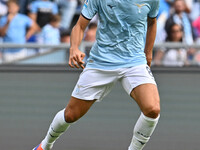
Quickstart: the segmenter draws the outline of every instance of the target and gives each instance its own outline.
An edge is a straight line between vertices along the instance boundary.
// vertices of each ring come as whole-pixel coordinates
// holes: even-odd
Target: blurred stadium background
[[[68,50],[65,49],[70,45],[62,44],[57,46],[53,45],[43,45],[29,44],[21,45],[1,44],[1,48],[14,47],[39,48],[52,48],[52,51],[32,57],[22,59],[7,63],[3,61],[0,67],[0,143],[1,149],[12,150],[31,150],[34,146],[40,142],[46,133],[49,125],[57,111],[65,107],[75,84],[81,71],[76,69],[70,69],[67,64],[68,58]],[[156,79],[159,89],[161,100],[161,118],[157,128],[145,150],[199,150],[200,122],[200,99],[199,95],[200,91],[200,67],[196,64],[194,65],[177,67],[152,66],[152,70]],[[101,102],[95,104],[85,117],[81,119],[71,127],[67,134],[64,134],[56,143],[54,149],[61,150],[126,150],[131,139],[133,127],[140,113],[136,104],[126,93],[121,86],[116,85],[110,94]],[[83,43],[81,50],[85,51],[93,43]],[[154,47],[165,46],[177,47],[181,45],[166,44],[156,45]]]
[[[0,148],[6,150],[30,150],[43,139],[54,116],[59,110],[65,107],[81,71],[76,69],[70,69],[67,64],[69,55],[69,36],[72,28],[78,19],[84,0],[45,0],[45,4],[41,5],[37,12],[33,12],[36,0],[18,0],[20,8],[19,12],[30,17],[35,22],[39,24],[44,21],[43,17],[48,18],[52,15],[61,15],[61,24],[58,35],[48,31],[52,36],[44,37],[37,34],[31,38],[23,44],[16,44],[18,40],[19,36],[15,36],[16,33],[10,32],[16,39],[5,42],[4,36],[0,36]],[[154,56],[152,65],[152,69],[158,85],[161,99],[161,118],[157,128],[150,141],[144,150],[199,150],[200,124],[200,47],[200,0],[184,0],[174,4],[178,0],[160,0],[160,8],[158,17],[158,25],[156,43],[154,49]],[[126,93],[118,83],[113,89],[111,93],[101,102],[95,104],[85,117],[81,119],[76,123],[57,141],[53,150],[126,150],[131,140],[133,127],[140,114],[140,111],[135,102]],[[84,41],[79,48],[86,53],[88,58],[90,48],[95,40],[96,27],[93,23],[85,32]],[[9,9],[6,5],[7,0],[0,0],[0,28],[4,26],[1,19],[6,15]],[[12,57],[6,55],[7,50],[21,50],[23,55],[18,57],[13,53]],[[47,4],[52,2],[57,5],[57,12],[52,9],[46,9]],[[92,22],[97,23],[99,17],[95,17]],[[182,17],[179,21],[176,17],[177,14]],[[33,15],[35,15],[39,18],[35,21]],[[13,23],[17,26],[20,21]],[[45,25],[49,25],[49,20]],[[19,30],[18,26],[15,31]]]

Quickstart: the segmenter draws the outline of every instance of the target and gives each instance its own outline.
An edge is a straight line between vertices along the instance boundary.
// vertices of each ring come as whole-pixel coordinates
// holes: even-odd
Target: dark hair
[[[184,1],[182,0],[174,0],[174,3],[178,1]]]
[[[88,29],[93,29],[97,28],[97,24],[93,22],[88,25]]]
[[[70,36],[71,32],[70,30],[62,30],[61,29],[60,34],[61,37]]]
[[[59,22],[61,19],[62,18],[58,15],[51,15],[50,20],[50,22]]]
[[[183,26],[173,22],[174,23],[172,23],[168,26],[169,28],[165,31],[167,32],[167,36],[166,41],[171,41],[171,38],[172,28],[176,25],[180,26],[181,29],[179,30],[183,31]],[[181,40],[179,41],[182,41],[182,37]]]
[[[16,5],[20,6],[19,3],[19,1],[17,0],[11,0],[7,1],[7,4],[11,3],[15,3]]]

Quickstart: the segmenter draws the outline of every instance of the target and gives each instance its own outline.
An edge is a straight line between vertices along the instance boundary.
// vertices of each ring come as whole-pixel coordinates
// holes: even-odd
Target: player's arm
[[[79,49],[79,47],[83,38],[84,32],[86,28],[89,23],[90,20],[89,20],[85,18],[81,15],[80,16],[76,24],[73,28],[71,33],[70,42],[70,48],[69,65],[70,67],[75,68],[73,67],[80,68],[78,67],[84,68],[83,64],[84,64],[83,60],[85,56],[85,53],[81,52]]]
[[[35,22],[37,21],[37,13],[38,9],[37,2],[34,2],[33,0],[33,2],[29,4],[28,9],[29,7],[29,12],[28,16]]]
[[[26,34],[26,40],[27,40],[34,34],[41,29],[40,28],[33,20],[33,22],[31,26],[28,30]]]
[[[29,13],[29,16],[32,20],[36,22],[37,18],[37,14],[35,13]]]
[[[38,18],[37,14],[38,10],[38,6],[36,1],[32,1],[34,2],[30,3],[29,7],[28,5],[29,11],[28,16],[30,16],[28,17],[32,19],[35,24],[36,22],[36,27],[37,25],[39,28],[40,31],[40,27],[39,27],[37,23],[37,16]]]
[[[2,27],[0,27],[0,36],[2,36],[2,37],[6,35],[7,30],[9,26],[9,22],[7,20],[7,23]]]
[[[0,27],[0,36],[5,36],[6,34],[10,23],[14,17],[14,15],[12,14],[8,14],[7,20],[6,24],[2,27]]]
[[[152,52],[153,48],[156,35],[157,26],[157,22],[156,18],[152,18],[148,17],[147,23],[148,21],[147,32],[146,39],[145,52],[147,61],[147,65],[150,67],[151,66],[152,56]]]

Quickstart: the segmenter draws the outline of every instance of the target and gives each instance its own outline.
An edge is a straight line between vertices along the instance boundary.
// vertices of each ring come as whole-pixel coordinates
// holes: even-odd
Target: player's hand
[[[76,49],[70,48],[69,64],[70,67],[74,68],[74,67],[78,68],[82,67],[80,68],[84,69],[84,65],[83,65],[85,62],[83,60],[85,56],[85,53],[82,52],[78,49]]]
[[[147,64],[150,68],[151,67],[152,57],[152,53],[146,53],[146,56]]]
[[[147,64],[150,68],[151,66],[151,61],[147,61]]]

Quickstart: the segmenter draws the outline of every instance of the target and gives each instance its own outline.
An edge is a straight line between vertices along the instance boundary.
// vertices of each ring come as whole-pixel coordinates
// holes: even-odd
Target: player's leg
[[[125,72],[121,80],[123,86],[126,91],[138,104],[142,112],[134,128],[133,133],[133,137],[131,143],[129,147],[129,150],[142,150],[144,146],[148,141],[155,128],[159,118],[160,108],[160,101],[156,83],[150,69],[147,65],[141,65],[135,67],[129,68],[124,71]]]
[[[159,116],[160,112],[160,100],[158,90],[156,85],[152,84],[144,84],[140,85],[134,89],[133,89],[131,93],[131,97],[136,101],[144,115],[151,118],[157,118]]]
[[[53,144],[58,137],[70,126],[70,124],[74,122],[84,115],[89,109],[95,101],[96,100],[102,100],[102,98],[108,94],[115,83],[117,79],[112,71],[103,71],[92,69],[84,69],[84,70],[81,74],[79,79],[72,93],[72,96],[66,108],[57,113],[50,126],[47,134],[45,138],[42,142],[38,149],[33,149],[36,150],[49,150],[52,148]],[[83,99],[85,100],[80,100]]]
[[[38,147],[33,150],[50,150],[53,146],[54,142],[67,130],[71,123],[75,122],[76,121],[84,115],[89,109],[95,101],[96,100],[87,101],[78,99],[72,96],[66,108],[58,112],[55,116],[44,139]]]
[[[133,97],[139,106],[142,112],[134,128],[132,141],[129,147],[129,150],[141,150],[149,140],[158,122],[160,111],[160,101],[158,92],[157,87],[155,84],[144,84],[137,86],[131,93],[131,97]]]
[[[76,121],[80,118],[86,113],[87,113],[87,112],[96,100],[81,100],[74,97],[71,97],[71,98],[65,110],[65,114],[64,112],[65,117],[65,121],[68,123],[72,123]]]

